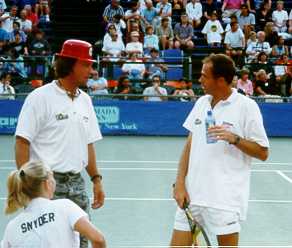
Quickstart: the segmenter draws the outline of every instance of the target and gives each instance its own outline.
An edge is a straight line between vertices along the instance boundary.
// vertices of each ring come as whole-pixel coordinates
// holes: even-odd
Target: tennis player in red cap
[[[49,166],[54,173],[54,177],[56,181],[55,199],[66,198],[73,201],[88,213],[89,209],[89,199],[86,192],[84,181],[80,173],[85,168],[93,184],[93,202],[91,206],[95,209],[101,207],[104,203],[105,197],[101,182],[102,177],[98,171],[96,163],[96,157],[94,147],[94,143],[102,138],[95,112],[90,98],[86,93],[79,89],[80,86],[85,86],[92,70],[92,47],[89,43],[79,40],[68,40],[64,42],[61,52],[56,54],[55,69],[57,79],[48,84],[37,89],[28,95],[25,101],[20,114],[16,131],[16,149],[15,153],[17,166],[19,168],[28,161],[40,161]],[[88,247],[88,241],[81,236],[80,243],[80,248]]]

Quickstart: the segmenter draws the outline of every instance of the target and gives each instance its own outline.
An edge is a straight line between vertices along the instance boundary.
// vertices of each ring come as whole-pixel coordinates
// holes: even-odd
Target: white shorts
[[[239,213],[225,210],[199,206],[195,205],[190,205],[189,207],[195,220],[204,228],[207,233],[215,235],[222,235],[235,233],[240,232],[240,222]],[[178,207],[175,217],[174,229],[182,231],[191,231],[184,211]]]

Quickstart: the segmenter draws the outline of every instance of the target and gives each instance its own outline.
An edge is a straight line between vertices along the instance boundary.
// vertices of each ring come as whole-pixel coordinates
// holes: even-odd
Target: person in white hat
[[[131,34],[131,40],[130,42],[126,44],[126,49],[125,49],[128,54],[132,54],[134,53],[140,55],[144,54],[143,53],[143,45],[140,41],[139,43],[139,32],[137,31],[132,31]]]
[[[86,86],[87,82],[92,71],[92,46],[88,42],[77,40],[68,40],[64,42],[61,53],[56,54],[55,69],[57,79],[35,90],[29,94],[24,103],[19,117],[15,135],[16,137],[15,156],[17,167],[21,168],[23,164],[29,161],[42,161],[54,172],[54,176],[57,184],[54,198],[69,198],[87,212],[89,211],[89,200],[85,188],[85,184],[80,172],[85,168],[93,184],[93,198],[92,209],[100,208],[104,203],[104,193],[101,181],[102,177],[97,170],[94,143],[102,138],[95,112],[90,98],[86,93],[79,89],[79,86]],[[81,236],[80,243],[82,248],[88,247],[87,240]]]

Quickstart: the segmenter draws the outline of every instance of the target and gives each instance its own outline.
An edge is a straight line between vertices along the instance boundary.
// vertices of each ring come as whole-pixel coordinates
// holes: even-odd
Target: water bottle
[[[217,143],[215,142],[217,142],[216,138],[213,137],[208,134],[208,128],[215,126],[216,123],[215,120],[213,113],[210,109],[208,112],[207,110],[207,116],[205,120],[206,130],[206,138],[207,144]]]

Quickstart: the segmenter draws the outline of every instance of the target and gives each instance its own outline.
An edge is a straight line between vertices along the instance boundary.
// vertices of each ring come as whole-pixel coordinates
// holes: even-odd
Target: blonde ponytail
[[[48,179],[49,170],[44,166],[42,162],[28,162],[21,167],[20,170],[15,170],[11,172],[8,178],[7,183],[8,194],[5,211],[6,214],[11,214],[15,212],[19,209],[24,207],[34,198],[38,197],[42,194],[43,188],[43,181]]]
[[[15,212],[20,208],[24,207],[24,198],[25,198],[21,191],[21,181],[19,173],[19,171],[15,170],[11,172],[8,178],[7,184],[8,194],[6,206],[5,210],[5,214],[11,214]]]

